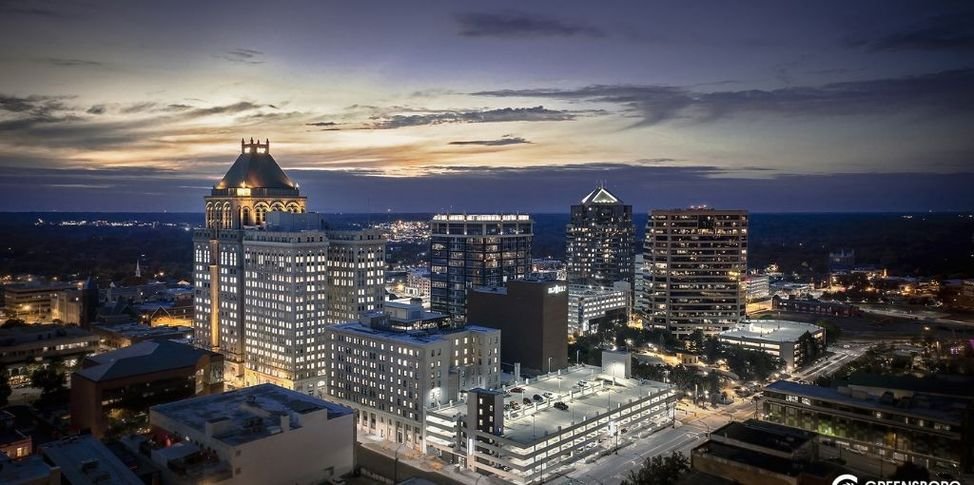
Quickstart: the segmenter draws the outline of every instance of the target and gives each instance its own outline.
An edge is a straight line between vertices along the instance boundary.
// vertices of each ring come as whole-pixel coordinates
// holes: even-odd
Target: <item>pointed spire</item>
[[[137,259],[135,270],[135,277],[141,277],[140,261]]]

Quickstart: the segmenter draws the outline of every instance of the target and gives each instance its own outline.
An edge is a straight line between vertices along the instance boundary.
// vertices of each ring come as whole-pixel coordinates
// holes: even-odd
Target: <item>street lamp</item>
[[[552,356],[549,356],[548,359],[548,374],[551,374],[551,366]]]

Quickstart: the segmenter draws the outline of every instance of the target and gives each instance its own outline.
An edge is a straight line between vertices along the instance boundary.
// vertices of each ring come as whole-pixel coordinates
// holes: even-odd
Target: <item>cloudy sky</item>
[[[272,155],[301,187],[313,209],[330,212],[517,210],[563,212],[600,180],[638,210],[701,204],[765,211],[971,210],[974,204],[974,2],[842,1],[697,2],[679,9],[674,2],[371,2],[61,2],[0,0],[0,210],[199,211],[202,197],[236,158],[240,137],[270,138]]]

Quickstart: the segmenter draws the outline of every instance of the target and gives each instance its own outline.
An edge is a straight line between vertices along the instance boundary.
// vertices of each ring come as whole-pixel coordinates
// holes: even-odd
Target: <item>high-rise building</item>
[[[644,294],[647,317],[646,324],[667,329],[680,336],[686,336],[698,329],[712,335],[736,326],[745,315],[746,304],[744,278],[747,266],[747,241],[748,213],[743,210],[692,209],[653,210],[648,222],[644,251],[645,263],[647,268]]]
[[[568,285],[568,302],[567,325],[568,332],[577,335],[591,334],[620,325],[624,325],[628,322],[629,312],[628,302],[629,292],[621,289],[596,286],[576,285]]]
[[[567,274],[569,283],[610,287],[618,281],[627,281],[630,285],[630,295],[634,294],[631,287],[635,284],[634,259],[635,239],[631,205],[626,205],[603,186],[599,185],[578,204],[571,206],[571,220],[566,229],[566,240]]]
[[[380,230],[368,229],[360,231],[328,231],[328,310],[327,321],[331,324],[356,321],[363,312],[381,309],[385,293],[384,282],[385,254],[386,240]]]
[[[262,143],[251,140],[249,144],[242,141],[241,154],[227,173],[205,199],[206,209],[205,227],[194,233],[194,328],[197,345],[226,355],[226,383],[232,387],[268,382],[310,392],[324,386],[321,339],[323,327],[329,323],[329,283],[342,287],[333,294],[339,296],[354,295],[356,300],[336,297],[338,309],[374,308],[382,302],[381,282],[384,241],[371,232],[327,232],[320,214],[305,213],[305,199],[269,153],[269,142]]]
[[[466,315],[466,296],[469,288],[480,286],[503,286],[507,281],[522,278],[531,272],[531,246],[533,235],[533,221],[528,215],[512,214],[475,215],[457,214],[438,214],[433,217],[431,228],[430,270],[431,274],[431,309],[462,319]]]

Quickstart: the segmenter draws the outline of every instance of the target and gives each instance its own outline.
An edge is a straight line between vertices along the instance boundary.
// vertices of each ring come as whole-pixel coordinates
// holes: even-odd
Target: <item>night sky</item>
[[[272,155],[300,186],[313,210],[334,212],[514,210],[564,212],[600,181],[637,210],[705,204],[762,211],[910,211],[974,209],[974,2],[817,1],[715,2],[565,2],[210,2],[0,1],[0,210],[201,211],[202,198],[238,155],[240,137],[270,138]]]

